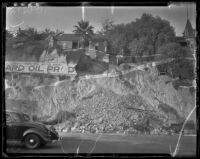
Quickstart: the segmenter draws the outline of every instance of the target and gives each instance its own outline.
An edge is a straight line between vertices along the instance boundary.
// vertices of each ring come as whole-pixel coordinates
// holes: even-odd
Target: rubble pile
[[[192,94],[189,88],[181,88],[177,90],[173,87],[170,77],[164,76],[158,76],[153,68],[150,69],[131,71],[125,74],[119,69],[117,70],[121,73],[119,76],[92,78],[84,78],[80,77],[77,81],[72,81],[69,79],[59,81],[59,79],[54,77],[42,77],[31,76],[26,78],[21,75],[15,79],[7,78],[8,82],[9,88],[6,88],[6,108],[14,109],[25,112],[33,116],[37,116],[37,119],[42,119],[56,121],[55,128],[62,130],[75,132],[106,133],[151,134],[165,134],[174,133],[174,129],[170,126],[175,123],[179,124],[182,123],[193,108],[195,104],[195,100],[194,93]],[[22,100],[31,101],[35,103],[28,107],[26,104],[12,104],[14,99],[16,102]],[[62,113],[58,113],[66,111],[75,114],[75,116],[71,118],[62,117]],[[194,112],[190,120],[195,122],[196,117]],[[59,121],[57,119],[59,115]]]
[[[151,132],[156,127],[162,127],[162,122],[159,118],[159,116],[155,116],[155,112],[151,111],[146,111],[139,101],[140,96],[133,98],[129,97],[127,98],[124,96],[120,96],[110,91],[105,91],[104,89],[97,90],[99,92],[94,94],[92,98],[85,98],[81,100],[76,104],[78,105],[74,111],[77,117],[75,122],[68,123],[63,125],[57,125],[64,129],[68,131],[82,132],[103,133],[125,133],[123,132],[132,133],[144,133],[147,131]],[[134,105],[130,104],[130,103],[134,102]]]

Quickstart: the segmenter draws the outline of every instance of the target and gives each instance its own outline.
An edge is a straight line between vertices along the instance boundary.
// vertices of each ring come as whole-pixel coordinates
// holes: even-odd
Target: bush
[[[185,60],[186,59],[181,59],[179,60],[175,60],[169,68],[172,67],[172,71],[174,76],[177,77],[179,77],[179,79],[186,79],[193,80],[195,78],[195,74],[194,70],[195,70],[193,61]]]
[[[159,60],[163,60],[169,58],[174,58],[174,61],[161,65],[158,66],[159,73],[160,72],[164,72],[174,78],[178,77],[181,79],[187,79],[191,80],[195,78],[194,65],[194,60],[188,59],[186,58],[192,58],[192,54],[191,50],[187,47],[183,47],[176,43],[169,43],[162,46],[158,49],[158,53],[162,55],[159,57]]]

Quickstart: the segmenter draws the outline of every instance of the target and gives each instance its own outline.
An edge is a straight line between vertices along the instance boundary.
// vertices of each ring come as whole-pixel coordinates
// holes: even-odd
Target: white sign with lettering
[[[76,74],[76,71],[74,67],[70,66],[69,66],[65,63],[54,63],[32,62],[20,62],[6,61],[5,64],[5,72],[13,72],[30,73],[36,73],[53,74]]]

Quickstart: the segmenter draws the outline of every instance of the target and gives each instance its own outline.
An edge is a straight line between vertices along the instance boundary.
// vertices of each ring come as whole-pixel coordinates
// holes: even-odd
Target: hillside
[[[61,129],[67,129],[68,131],[91,132],[117,132],[140,133],[169,133],[169,131],[176,131],[171,129],[172,125],[182,123],[195,105],[195,92],[191,92],[190,88],[181,88],[175,89],[173,86],[173,79],[167,76],[158,76],[157,71],[155,67],[150,67],[143,70],[133,69],[124,74],[124,68],[121,66],[110,66],[109,70],[104,72],[107,76],[100,75],[96,76],[89,75],[85,76],[80,76],[77,80],[73,81],[66,79],[61,81],[55,77],[42,76],[35,75],[29,76],[19,75],[14,79],[12,81],[9,75],[6,77],[9,88],[6,89],[6,108],[18,110],[32,115],[36,119],[45,121],[50,124],[56,124],[55,126]],[[196,122],[195,112],[189,120]]]

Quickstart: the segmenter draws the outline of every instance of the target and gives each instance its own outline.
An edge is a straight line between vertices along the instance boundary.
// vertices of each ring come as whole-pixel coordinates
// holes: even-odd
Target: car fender
[[[23,138],[27,135],[33,133],[38,135],[41,139],[45,141],[47,141],[51,140],[46,137],[45,138],[45,134],[42,133],[35,129],[29,129],[27,130],[23,133]]]

